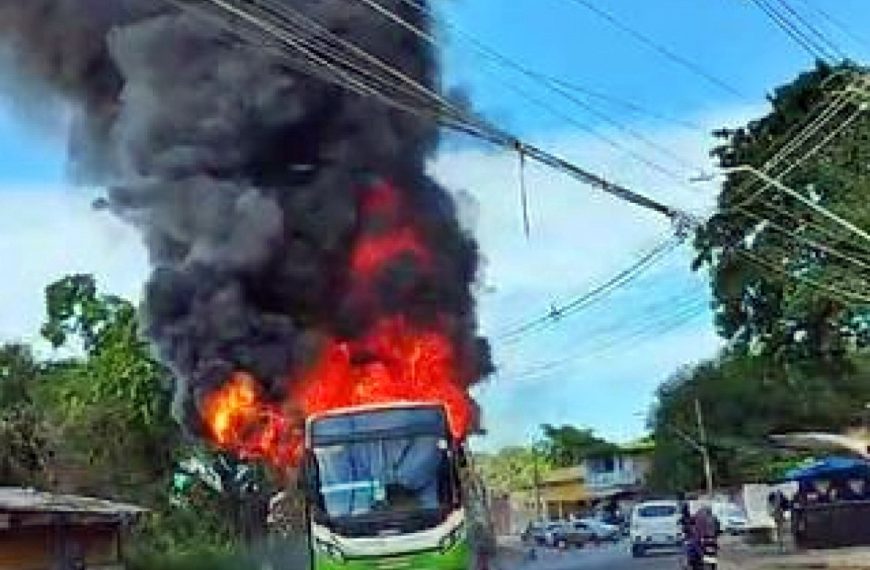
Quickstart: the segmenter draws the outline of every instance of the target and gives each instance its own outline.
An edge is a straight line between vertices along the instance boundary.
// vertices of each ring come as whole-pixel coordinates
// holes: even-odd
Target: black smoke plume
[[[179,377],[176,403],[187,424],[193,428],[200,399],[239,368],[253,372],[271,398],[283,397],[287,379],[315,358],[324,335],[354,337],[372,317],[358,314],[347,301],[347,257],[360,223],[360,193],[376,180],[392,180],[433,255],[433,268],[421,272],[411,263],[385,271],[380,309],[421,322],[444,318],[469,371],[462,383],[473,384],[490,370],[487,344],[477,337],[471,290],[478,264],[476,243],[460,229],[450,195],[425,174],[425,162],[437,144],[437,126],[309,76],[263,48],[248,43],[209,22],[157,0],[0,0],[0,42],[23,79],[64,96],[76,114],[69,144],[71,171],[81,180],[107,187],[105,205],[141,230],[153,267],[144,298],[144,329]],[[282,0],[422,83],[438,90],[436,59],[427,45],[355,0]],[[419,12],[398,0],[380,0],[383,5],[423,28],[428,25]]]

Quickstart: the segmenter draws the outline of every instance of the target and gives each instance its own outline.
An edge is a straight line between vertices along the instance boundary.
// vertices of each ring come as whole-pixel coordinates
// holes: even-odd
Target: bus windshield
[[[321,508],[329,519],[375,516],[382,514],[409,514],[422,511],[437,511],[449,505],[451,498],[451,480],[447,441],[442,438],[432,435],[407,436],[365,440],[314,447],[314,453],[317,460]]]

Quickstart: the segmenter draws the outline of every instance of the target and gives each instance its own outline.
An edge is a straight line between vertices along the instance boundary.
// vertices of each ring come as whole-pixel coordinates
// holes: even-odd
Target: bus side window
[[[323,510],[325,507],[323,496],[319,489],[319,470],[317,461],[315,455],[311,452],[306,452],[302,472],[299,482],[301,490],[309,503],[314,505],[319,509]]]

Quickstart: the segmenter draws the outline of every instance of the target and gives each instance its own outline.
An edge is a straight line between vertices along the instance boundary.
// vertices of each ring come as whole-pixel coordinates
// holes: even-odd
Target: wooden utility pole
[[[542,512],[541,496],[540,487],[540,474],[538,458],[538,449],[535,441],[532,441],[533,468],[535,503],[536,517],[537,521],[543,521]]]
[[[700,440],[699,451],[702,455],[704,467],[707,492],[708,497],[712,499],[713,495],[713,479],[712,468],[707,437],[700,401],[697,397],[694,402],[699,435]]]

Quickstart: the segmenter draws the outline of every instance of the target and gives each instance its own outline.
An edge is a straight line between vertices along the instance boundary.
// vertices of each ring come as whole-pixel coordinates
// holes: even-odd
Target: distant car
[[[584,518],[577,521],[585,526],[590,532],[592,540],[602,542],[616,541],[620,540],[622,533],[620,526],[609,524],[601,520],[589,518]]]
[[[538,543],[538,540],[544,536],[544,530],[545,523],[541,522],[530,522],[522,532],[520,536],[522,543]]]
[[[581,548],[590,542],[595,541],[595,532],[589,525],[582,521],[571,521],[563,523],[556,531],[554,537],[554,545],[560,548],[571,547],[571,546]]]
[[[680,508],[677,501],[648,501],[636,505],[632,511],[630,531],[631,549],[632,555],[637,558],[645,555],[648,551],[656,549],[677,549],[682,548],[684,538],[680,523]]]
[[[557,543],[557,535],[564,523],[560,522],[549,522],[544,521],[529,523],[526,529],[521,536],[523,542],[535,544],[541,546],[555,546]]]

